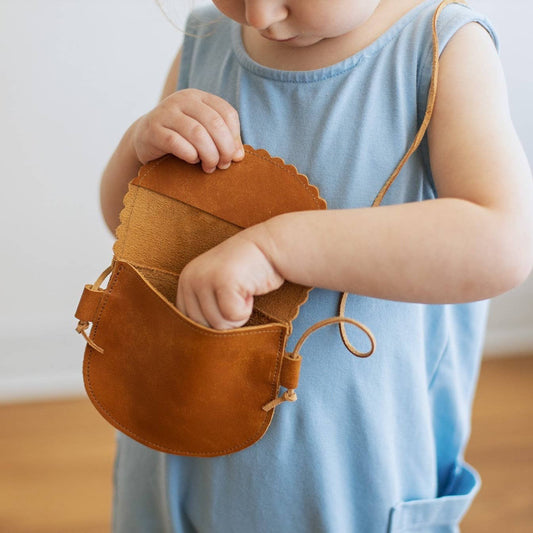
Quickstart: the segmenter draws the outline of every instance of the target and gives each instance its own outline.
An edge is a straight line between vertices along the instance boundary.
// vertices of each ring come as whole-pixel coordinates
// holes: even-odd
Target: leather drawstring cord
[[[380,190],[372,203],[372,207],[376,207],[380,205],[385,195],[399,174],[404,165],[420,144],[425,134],[430,122],[433,112],[437,90],[437,84],[439,68],[439,43],[437,31],[437,20],[443,8],[452,3],[467,5],[466,1],[460,0],[444,0],[437,8],[433,16],[432,23],[433,52],[432,57],[432,72],[425,114],[423,121],[410,147],[397,166]],[[351,353],[357,352],[348,339],[345,328],[344,321],[339,321],[339,329],[342,340],[345,346]],[[339,318],[344,316],[345,309],[347,298],[349,293],[344,292],[341,297],[339,305]],[[374,351],[375,343],[372,341],[372,349],[365,354],[356,354],[360,357],[369,357]]]
[[[76,332],[81,334],[89,345],[95,350],[101,354],[105,351],[100,347],[87,335],[86,330],[90,325],[89,321],[79,320],[78,324],[76,327]],[[100,287],[102,283],[112,271],[113,267],[113,263],[103,271],[93,285],[88,288],[93,291],[97,291]]]
[[[341,296],[339,304],[339,316],[320,321],[306,330],[298,342],[293,353],[286,356],[292,359],[300,359],[299,350],[305,339],[318,328],[334,323],[338,323],[340,334],[345,347],[353,354],[362,358],[368,357],[374,352],[376,343],[373,335],[367,327],[356,321],[345,317],[345,309],[348,293],[344,292]],[[438,6],[433,16],[432,27],[433,52],[432,57],[432,72],[425,114],[421,125],[411,145],[391,175],[380,189],[371,206],[376,207],[380,205],[385,195],[399,174],[406,162],[419,146],[428,128],[433,111],[436,97],[439,66],[439,43],[437,31],[437,20],[443,8],[452,3],[467,5],[464,0],[444,0]],[[362,353],[355,349],[347,337],[345,323],[350,323],[360,328],[370,339],[371,347],[369,351]],[[263,406],[263,410],[267,411],[286,401],[296,401],[295,389],[287,389],[281,396]]]
[[[80,320],[76,328],[76,332],[81,333],[84,338],[86,341],[93,349],[102,354],[104,353],[104,350],[95,343],[92,340],[87,334],[85,330],[89,327],[90,323],[89,322]]]
[[[318,322],[309,327],[301,336],[296,344],[293,352],[284,354],[288,359],[297,360],[302,358],[299,352],[306,339],[316,330],[334,323],[344,324],[349,323],[357,327],[365,333],[370,341],[371,347],[368,352],[360,352],[354,348],[349,342],[346,346],[349,351],[356,356],[364,358],[372,354],[375,348],[375,338],[369,329],[361,323],[348,317],[342,316],[338,316],[325,319]],[[296,389],[289,388],[280,396],[276,398],[262,407],[263,411],[268,411],[280,404],[286,401],[293,402],[297,400]]]

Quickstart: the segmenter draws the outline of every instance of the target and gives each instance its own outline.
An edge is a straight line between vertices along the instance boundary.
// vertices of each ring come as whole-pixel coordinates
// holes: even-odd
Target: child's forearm
[[[113,233],[119,223],[119,215],[122,208],[122,200],[127,191],[128,183],[136,176],[138,171],[142,164],[138,159],[133,148],[131,137],[135,122],[126,132],[112,156],[107,165],[102,176],[100,188],[100,199],[102,212],[107,225]]]
[[[448,198],[420,202],[371,208],[297,212],[281,215],[267,221],[257,233],[256,242],[283,278],[299,284],[394,300],[430,303],[447,303],[472,301],[491,297],[510,289],[524,280],[531,268],[531,235],[521,233],[519,222],[508,213],[501,213],[464,200]]]

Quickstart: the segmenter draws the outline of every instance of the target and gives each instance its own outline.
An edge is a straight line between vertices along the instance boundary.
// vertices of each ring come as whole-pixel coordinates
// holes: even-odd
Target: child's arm
[[[438,199],[400,205],[371,208],[288,213],[247,229],[189,263],[182,273],[177,301],[178,307],[196,321],[223,329],[245,323],[251,310],[251,297],[276,287],[285,279],[301,284],[395,300],[431,303],[465,302],[491,297],[510,289],[524,280],[530,272],[533,261],[533,188],[529,166],[510,119],[505,84],[499,60],[488,34],[478,24],[468,24],[456,34],[442,53],[436,104],[428,135],[432,171],[439,195]]]
[[[119,223],[119,215],[128,184],[136,175],[141,165],[166,154],[171,153],[188,162],[195,163],[201,160],[203,169],[207,172],[212,172],[216,167],[227,168],[232,161],[237,161],[243,158],[238,114],[230,104],[217,96],[193,89],[176,91],[181,54],[178,53],[165,82],[161,102],[150,112],[136,120],[125,133],[103,173],[100,190],[100,196],[103,215],[109,228],[114,231]]]

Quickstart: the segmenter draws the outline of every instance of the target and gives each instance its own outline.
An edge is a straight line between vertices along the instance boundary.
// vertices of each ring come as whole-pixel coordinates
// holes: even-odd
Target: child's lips
[[[288,42],[293,40],[296,39],[296,36],[295,36],[288,38],[283,39],[277,38],[267,34],[263,33],[261,35],[265,38],[272,41],[279,42]]]

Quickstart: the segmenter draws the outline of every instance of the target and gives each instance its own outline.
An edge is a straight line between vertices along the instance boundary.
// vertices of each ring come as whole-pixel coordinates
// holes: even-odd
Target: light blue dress
[[[377,340],[377,350],[368,360],[357,359],[345,349],[336,326],[320,329],[305,342],[297,402],[279,405],[267,434],[252,447],[231,455],[211,458],[180,457],[153,451],[118,433],[113,518],[114,533],[265,533],[287,531],[294,533],[374,533],[399,532],[442,533],[457,531],[457,525],[481,485],[477,473],[463,461],[463,451],[469,436],[472,397],[476,385],[488,302],[454,305],[427,305],[397,302],[350,295],[345,313],[369,326]],[[350,58],[324,69],[299,72],[276,71],[253,62],[242,45],[239,26],[211,7],[197,9],[189,20],[185,39],[178,88],[192,87],[220,95],[240,112],[243,141],[295,165],[320,190],[330,209],[368,207],[409,146],[424,116],[431,71],[431,19],[439,0],[427,0],[406,14],[373,43]],[[435,194],[425,140],[385,196],[384,205],[434,198]],[[308,326],[338,313],[339,293],[315,288],[294,322],[288,351]],[[454,4],[444,8],[438,26],[441,50],[461,26],[475,20],[484,26],[498,45],[490,22],[467,6]],[[367,339],[348,325],[351,342],[362,350],[368,349]]]

